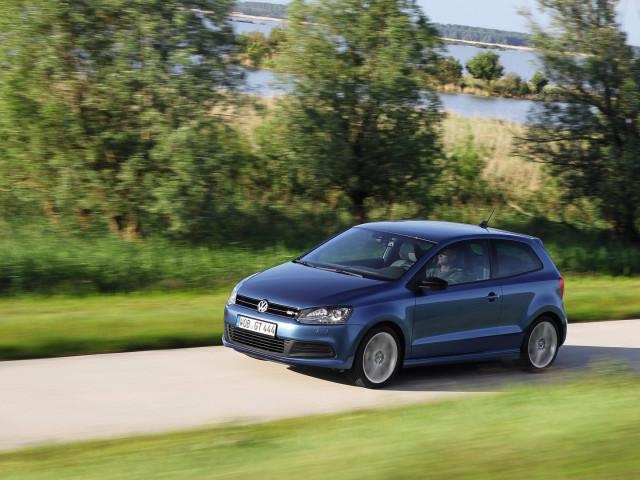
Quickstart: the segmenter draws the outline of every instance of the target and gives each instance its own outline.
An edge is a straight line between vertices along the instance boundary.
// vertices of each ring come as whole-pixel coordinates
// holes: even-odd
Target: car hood
[[[382,281],[357,277],[319,269],[296,263],[290,262],[272,268],[250,277],[242,283],[238,290],[238,294],[257,299],[265,299],[271,302],[283,305],[301,308],[307,308],[319,306],[344,305],[351,305],[353,299],[377,291],[389,283]]]

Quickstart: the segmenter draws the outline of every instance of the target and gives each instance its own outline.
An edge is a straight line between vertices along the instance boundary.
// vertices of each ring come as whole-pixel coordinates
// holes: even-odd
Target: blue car
[[[370,388],[379,388],[388,384],[400,368],[459,362],[518,358],[531,370],[543,369],[551,365],[566,337],[567,317],[563,305],[564,281],[540,240],[530,236],[480,226],[434,221],[385,221],[358,225],[330,238],[294,260],[248,277],[238,283],[229,297],[224,314],[223,344],[249,356],[295,365],[321,367],[344,371],[354,384]]]

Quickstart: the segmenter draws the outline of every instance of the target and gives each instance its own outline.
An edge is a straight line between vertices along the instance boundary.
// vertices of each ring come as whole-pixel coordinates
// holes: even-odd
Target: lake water
[[[527,117],[531,110],[540,106],[539,102],[495,97],[489,97],[461,94],[441,94],[439,96],[445,111],[467,117],[477,117],[492,118],[511,121],[517,123],[526,123]],[[537,53],[519,50],[492,50],[500,55],[500,60],[506,72],[514,72],[526,79],[530,79],[536,71],[540,69]],[[247,71],[246,79],[247,91],[264,96],[276,95],[285,87],[279,86],[276,76],[272,71],[259,70],[255,71]],[[242,33],[259,30],[267,35],[273,27],[283,25],[279,22],[263,21],[254,21],[250,23],[232,21],[235,33]],[[458,59],[463,65],[482,50],[476,47],[463,45],[447,45],[444,54]]]
[[[445,111],[467,117],[472,117],[494,118],[524,124],[531,109],[539,107],[541,103],[525,100],[520,100],[496,97],[490,97],[462,94],[450,94],[440,93],[439,96]],[[245,79],[246,87],[245,91],[263,96],[272,96],[283,92],[288,87],[277,81],[277,75],[270,71],[264,70],[247,70]]]

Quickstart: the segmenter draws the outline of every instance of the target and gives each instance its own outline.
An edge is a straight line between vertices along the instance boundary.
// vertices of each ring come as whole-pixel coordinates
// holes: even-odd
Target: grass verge
[[[305,479],[414,479],[436,478],[459,479],[596,479],[637,478],[640,468],[637,446],[640,442],[640,411],[637,407],[640,385],[637,376],[608,367],[587,379],[574,384],[523,388],[499,394],[392,409],[305,418],[245,426],[232,426],[153,436],[45,447],[0,454],[0,469],[3,480],[30,479],[158,479],[187,478],[192,479],[241,478],[279,479],[304,475]]]
[[[186,293],[151,293],[124,295],[108,295],[78,298],[67,298],[17,297],[0,300],[0,360],[47,357],[142,350],[190,347],[221,344],[223,307],[231,290],[226,288],[207,294],[190,292]]]
[[[225,303],[233,285],[206,293],[198,292],[146,293],[76,297],[48,297],[22,296],[0,299],[0,360],[35,358],[142,350],[220,345],[223,331],[222,317]],[[566,282],[566,306],[570,321],[577,322],[612,319],[640,318],[640,278],[608,277],[567,277]]]
[[[565,306],[570,322],[582,322],[612,319],[627,319],[640,318],[640,277],[612,277],[572,276],[566,278],[566,291]]]

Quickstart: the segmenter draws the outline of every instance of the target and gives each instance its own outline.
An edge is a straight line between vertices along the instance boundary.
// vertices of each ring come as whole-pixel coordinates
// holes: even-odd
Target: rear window
[[[530,246],[524,243],[520,242],[500,240],[494,242],[493,278],[500,278],[513,276],[541,269],[543,265],[541,261]]]

